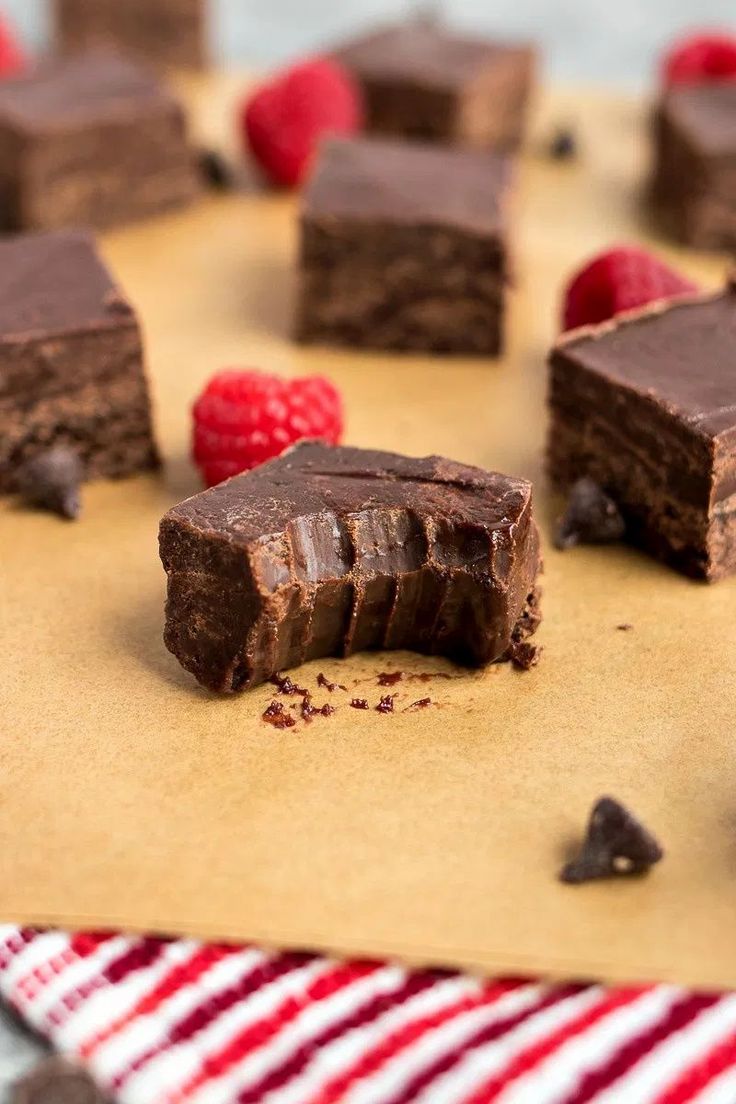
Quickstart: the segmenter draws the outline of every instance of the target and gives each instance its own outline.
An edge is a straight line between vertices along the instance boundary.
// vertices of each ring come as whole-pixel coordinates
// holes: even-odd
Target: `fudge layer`
[[[322,145],[315,168],[302,200],[296,335],[301,341],[333,343],[366,348],[497,355],[502,349],[505,296],[508,277],[506,201],[511,177],[510,161],[503,155],[382,139],[332,139]]]
[[[193,200],[199,187],[194,158],[187,139],[184,115],[179,103],[144,69],[108,51],[95,51],[45,63],[29,75],[0,83],[0,224],[9,230],[52,229],[80,225],[105,228],[162,212]]]
[[[724,293],[660,304],[612,322],[574,332],[561,340],[551,355],[550,398],[549,469],[554,482],[564,488],[582,476],[590,476],[614,498],[625,517],[629,539],[689,575],[714,580],[736,571],[736,291],[731,283]]]
[[[27,461],[55,444],[68,444],[82,457],[89,476],[120,476],[157,466],[158,460],[153,434],[140,328],[135,313],[97,255],[92,239],[84,232],[62,231],[7,239],[0,243],[0,493],[13,490],[16,471]]]
[[[457,34],[438,23],[418,19],[408,23],[383,28],[334,50],[334,56],[354,74],[363,91],[368,129],[378,133],[431,141],[513,150],[522,143],[535,65],[535,52],[530,46],[509,44]]]
[[[674,236],[685,243],[703,249],[736,249],[736,82],[690,87],[678,87],[668,92],[654,114],[654,172],[651,188],[651,201],[656,214]]]
[[[159,67],[200,68],[206,63],[206,29],[207,0],[97,0],[55,0],[58,45],[65,52],[76,52],[103,44],[115,46],[127,54]]]
[[[513,645],[535,631],[539,622],[536,581],[539,565],[539,540],[532,514],[532,488],[528,482],[434,457],[415,459],[389,453],[308,443],[297,446],[280,458],[185,501],[166,514],[160,528],[160,553],[168,578],[165,645],[206,688],[232,693],[260,683],[281,671],[318,657],[345,656],[364,649],[406,649],[446,656],[466,665],[483,665],[503,657]]]

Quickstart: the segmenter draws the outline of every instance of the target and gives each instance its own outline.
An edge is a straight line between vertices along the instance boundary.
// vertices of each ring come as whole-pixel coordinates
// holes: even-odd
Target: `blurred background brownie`
[[[25,463],[55,445],[68,445],[77,453],[90,477],[118,477],[157,466],[158,458],[153,436],[141,333],[137,317],[98,256],[92,238],[80,230],[19,236],[0,242],[0,493],[15,489],[15,476]]]
[[[656,214],[674,236],[686,244],[703,249],[736,249],[736,81],[677,87],[665,92],[655,113],[654,126],[654,173],[651,191],[651,201]]]
[[[207,0],[55,0],[58,45],[62,50],[76,52],[83,49],[105,45],[119,48],[127,54],[159,67],[186,68],[202,68],[207,61]]]
[[[510,179],[510,164],[503,155],[381,139],[333,139],[324,144],[302,204],[297,335],[300,340],[388,350],[407,350],[496,355],[502,350],[505,299],[508,270],[505,205]]]
[[[45,63],[29,75],[0,83],[0,214],[6,230],[51,229],[75,224],[106,228],[165,211],[192,201],[199,188],[194,156],[188,144],[184,112],[177,100],[145,70],[111,52],[95,51]]]
[[[419,19],[379,30],[337,49],[333,54],[359,80],[365,99],[368,129],[378,133],[448,143],[513,150],[522,143],[534,73],[535,54],[531,45],[514,45],[453,32],[436,21]]]

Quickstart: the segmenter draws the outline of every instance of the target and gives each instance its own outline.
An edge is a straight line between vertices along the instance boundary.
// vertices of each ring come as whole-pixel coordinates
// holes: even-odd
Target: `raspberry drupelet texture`
[[[363,115],[361,97],[358,87],[345,69],[334,60],[319,58],[296,65],[260,87],[241,106],[241,120],[245,143],[266,175],[274,184],[289,187],[297,186],[304,179],[320,140],[327,134],[354,134],[361,128]]]
[[[581,326],[603,322],[623,312],[645,306],[655,301],[694,293],[699,290],[696,284],[668,266],[648,251],[635,246],[618,246],[596,256],[574,275],[566,289],[563,302],[562,320],[563,330],[569,330]]]
[[[736,80],[736,36],[726,33],[710,32],[688,36],[677,41],[664,57],[662,67],[662,80],[666,87],[678,84],[698,84]]]
[[[193,456],[206,484],[211,486],[278,456],[286,448],[302,439],[320,439],[332,444],[339,443],[343,429],[343,406],[339,393],[327,379],[317,376],[290,380],[253,370],[230,369],[215,374],[194,404]]]

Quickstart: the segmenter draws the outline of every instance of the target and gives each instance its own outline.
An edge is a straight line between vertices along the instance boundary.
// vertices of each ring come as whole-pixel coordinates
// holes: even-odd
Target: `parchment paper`
[[[541,475],[546,349],[555,330],[559,282],[584,256],[613,240],[638,236],[637,187],[644,167],[642,107],[587,94],[551,97],[541,108],[541,120],[572,121],[580,131],[581,157],[569,166],[531,155],[523,169],[518,211],[518,270],[509,355],[501,362],[383,356],[299,349],[288,340],[295,231],[293,199],[256,192],[209,199],[192,211],[107,237],[103,251],[141,311],[147,331],[160,437],[168,463],[164,476],[89,487],[83,522],[73,525],[5,503],[0,510],[0,732],[0,919],[195,934],[502,971],[736,985],[736,638],[736,580],[708,589],[624,548],[546,553],[542,663],[526,675],[501,666],[476,675],[403,653],[323,661],[298,671],[298,682],[313,689],[320,670],[349,690],[315,696],[339,706],[335,716],[279,733],[260,721],[273,687],[223,701],[200,691],[161,644],[164,577],[157,555],[157,522],[167,507],[199,486],[188,458],[189,402],[213,370],[234,363],[291,373],[326,372],[343,388],[349,413],[348,441],[418,454],[433,452],[531,477],[537,484],[537,511],[546,536],[554,510]],[[595,798],[605,791],[627,801],[662,838],[668,857],[648,879],[566,888],[555,877]],[[377,672],[453,675],[399,683],[397,708],[429,695],[435,706],[387,716],[346,706],[353,694],[378,702]],[[210,138],[229,127],[229,100],[239,81],[221,79],[198,88],[201,132]],[[719,283],[725,263],[662,249],[706,285]]]

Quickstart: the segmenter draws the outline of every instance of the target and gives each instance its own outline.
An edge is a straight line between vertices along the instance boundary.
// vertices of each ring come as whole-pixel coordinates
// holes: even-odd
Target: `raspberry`
[[[596,256],[573,277],[565,292],[563,310],[563,330],[569,330],[579,326],[603,322],[622,312],[642,307],[657,300],[667,299],[698,291],[698,286],[645,250],[634,246],[619,246]]]
[[[15,76],[25,68],[25,57],[7,22],[0,17],[0,78]]]
[[[277,185],[296,186],[303,180],[319,142],[325,134],[353,134],[360,129],[362,122],[361,98],[357,87],[348,73],[337,63],[328,59],[315,59],[295,66],[259,88],[241,107],[241,122],[245,140],[255,158],[271,181]]]
[[[730,34],[713,32],[689,36],[676,42],[665,56],[662,66],[662,79],[666,86],[678,84],[699,84],[713,82],[736,80],[736,37]]]
[[[302,439],[321,439],[333,444],[339,443],[343,428],[343,410],[340,395],[328,380],[319,376],[290,380],[253,370],[231,370],[221,371],[211,379],[195,403],[193,410],[194,422],[193,455],[207,485],[211,486],[279,455],[287,447]]]

